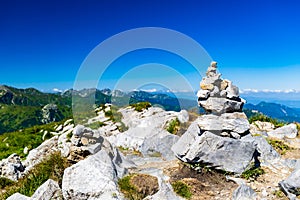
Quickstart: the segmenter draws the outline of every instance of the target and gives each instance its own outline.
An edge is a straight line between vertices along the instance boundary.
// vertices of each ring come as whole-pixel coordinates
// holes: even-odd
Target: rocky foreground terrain
[[[205,110],[205,114],[197,115],[183,110],[179,112],[168,111],[155,107],[151,107],[138,110],[133,107],[122,108],[117,111],[122,115],[122,122],[113,120],[118,114],[113,112],[110,103],[97,109],[97,117],[88,120],[85,125],[74,125],[71,119],[56,127],[56,131],[50,133],[54,136],[45,141],[38,147],[29,151],[24,161],[16,153],[0,161],[0,176],[17,182],[30,174],[37,165],[52,154],[57,152],[68,161],[68,165],[64,170],[61,183],[50,179],[43,183],[30,198],[17,192],[6,199],[13,200],[31,200],[70,199],[78,200],[89,199],[100,200],[119,199],[174,200],[179,199],[231,199],[235,200],[248,199],[296,199],[300,191],[300,140],[298,133],[297,125],[292,123],[278,128],[270,122],[255,121],[250,125],[246,116],[242,111],[244,100],[239,97],[238,89],[231,81],[221,79],[221,75],[217,71],[216,63],[212,63],[200,84],[201,89],[197,92],[199,105]],[[93,123],[101,124],[96,128],[90,128]],[[4,194],[8,191],[5,186],[0,193]],[[112,113],[110,117],[105,113]]]

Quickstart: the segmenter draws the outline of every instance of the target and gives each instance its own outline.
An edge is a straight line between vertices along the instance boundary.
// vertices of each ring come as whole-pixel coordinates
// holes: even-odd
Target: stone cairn
[[[184,162],[191,163],[203,163],[215,168],[239,174],[246,170],[253,159],[256,151],[256,144],[250,140],[244,139],[251,136],[249,132],[250,126],[246,116],[242,111],[245,101],[239,97],[239,91],[238,87],[234,86],[231,81],[225,79],[221,80],[221,74],[217,72],[217,62],[212,62],[206,73],[206,77],[204,77],[200,83],[200,89],[197,94],[199,106],[205,110],[205,114],[198,117],[198,119],[193,123],[182,137],[173,145],[172,149],[176,156],[177,157]]]
[[[201,119],[198,124],[202,131],[210,131],[218,135],[226,137],[232,137],[238,139],[245,135],[249,133],[250,125],[245,114],[242,111],[245,100],[239,97],[239,89],[230,81],[226,79],[222,80],[221,78],[221,74],[217,72],[217,63],[213,61],[209,67],[206,73],[206,77],[204,77],[200,83],[200,89],[197,94],[198,98],[198,104],[206,111],[206,115],[201,116]]]

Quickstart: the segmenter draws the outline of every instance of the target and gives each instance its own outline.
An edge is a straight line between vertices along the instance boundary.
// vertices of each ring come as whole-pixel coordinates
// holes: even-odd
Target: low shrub
[[[0,177],[0,189],[2,189],[6,187],[14,184],[14,181],[11,180],[4,177]]]
[[[190,187],[188,185],[181,181],[176,181],[171,184],[173,188],[175,193],[182,197],[189,199],[191,198],[192,194],[190,190]]]
[[[170,133],[172,134],[176,134],[177,132],[180,128],[180,123],[178,119],[179,118],[176,118],[174,119],[169,122],[166,130]]]
[[[157,178],[149,175],[143,174],[134,174],[123,177],[122,179],[119,179],[118,184],[121,190],[125,197],[131,200],[141,200],[145,198],[146,196],[155,194],[158,191],[159,187]]]

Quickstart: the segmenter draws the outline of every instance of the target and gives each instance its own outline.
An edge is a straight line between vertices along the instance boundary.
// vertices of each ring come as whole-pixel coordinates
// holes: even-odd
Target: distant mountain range
[[[44,93],[32,88],[24,89],[20,89],[4,85],[0,85],[0,133],[13,131],[32,126],[44,123],[46,121],[50,121],[44,119],[44,110],[46,105],[56,105],[57,109],[52,118],[57,121],[67,118],[72,117],[72,100],[74,100],[73,104],[76,104],[76,98],[84,98],[88,99],[94,96],[96,105],[107,103],[112,103],[117,106],[126,106],[133,103],[144,101],[148,101],[153,105],[157,105],[164,108],[166,110],[171,110],[178,111],[182,109],[187,109],[198,106],[196,100],[180,99],[172,97],[166,94],[150,93],[143,91],[134,91],[126,93],[119,90],[112,91],[109,89],[97,90],[99,89],[85,89],[78,91],[70,89],[62,93]],[[84,105],[82,105],[84,110]]]
[[[245,91],[241,91],[241,97],[247,100],[247,103],[256,104],[257,104],[263,101],[275,103],[285,105],[292,108],[300,108],[300,93],[299,91],[291,90],[282,91],[278,90],[272,91],[262,90],[264,91],[251,90],[247,90]]]
[[[45,119],[45,106],[50,104],[57,106],[52,118],[53,120],[58,121],[67,118],[72,117],[72,97],[89,98],[94,96],[96,106],[97,105],[108,103],[112,103],[117,106],[126,106],[130,104],[143,101],[147,101],[154,105],[162,107],[166,110],[178,111],[182,109],[191,109],[198,110],[196,96],[192,98],[193,94],[188,97],[178,98],[173,93],[166,91],[157,91],[153,92],[139,91],[124,92],[119,90],[102,89],[104,90],[92,89],[85,89],[78,91],[71,89],[61,93],[44,93],[33,88],[24,89],[20,89],[8,86],[2,85],[0,87],[0,134],[4,132],[12,131],[48,122],[50,121]],[[249,103],[244,106],[245,109],[252,110],[262,113],[271,117],[286,121],[296,121],[300,122],[300,108],[293,108],[277,103],[260,102],[257,104]],[[76,98],[73,98],[73,104],[76,104]],[[250,96],[246,97],[248,101]]]
[[[265,102],[264,101],[255,105],[253,104],[245,104],[244,109],[246,109],[259,112],[270,117],[285,121],[290,122],[300,122],[300,109],[296,108],[291,108],[287,106],[281,104]]]

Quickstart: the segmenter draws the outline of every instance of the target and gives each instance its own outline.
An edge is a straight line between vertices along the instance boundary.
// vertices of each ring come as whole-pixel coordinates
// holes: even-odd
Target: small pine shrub
[[[168,125],[167,130],[168,132],[172,134],[176,134],[177,132],[180,128],[180,123],[178,119],[179,118],[174,118],[176,119],[171,120]]]
[[[181,181],[176,181],[171,184],[174,190],[174,192],[180,196],[185,198],[190,199],[192,195],[191,190],[190,192],[190,187],[188,185]]]
[[[120,189],[124,195],[126,197],[132,199],[133,192],[134,194],[136,190],[136,188],[130,184],[130,180],[132,176],[133,175],[128,175],[130,176],[126,176],[121,179],[119,179],[118,184],[120,188]]]

